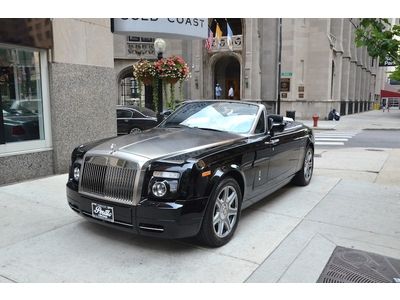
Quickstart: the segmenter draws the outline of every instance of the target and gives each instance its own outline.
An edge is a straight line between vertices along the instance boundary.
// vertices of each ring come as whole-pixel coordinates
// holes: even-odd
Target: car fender
[[[213,177],[212,175],[207,191],[208,198],[209,197],[214,189],[220,181],[227,177],[231,177],[236,180],[239,185],[241,189],[242,197],[243,198],[245,191],[246,181],[245,177],[243,173],[237,165],[233,164],[231,164],[231,165],[218,167],[213,173]]]

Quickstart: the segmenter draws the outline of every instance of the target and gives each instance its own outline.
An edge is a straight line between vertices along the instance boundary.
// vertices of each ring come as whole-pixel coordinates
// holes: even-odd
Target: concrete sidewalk
[[[314,179],[329,178],[337,181],[330,186],[329,190],[302,219],[296,227],[266,259],[248,279],[247,282],[316,282],[336,246],[356,249],[400,259],[400,222],[399,218],[400,210],[400,173],[391,171],[400,168],[400,149],[387,149],[380,152],[371,152],[356,148],[348,148],[331,151],[320,151],[321,157],[316,157]]]
[[[342,116],[339,121],[318,120],[318,127],[313,127],[313,120],[296,120],[316,130],[339,130],[343,131],[362,130],[400,130],[400,109],[391,109],[390,112],[379,110],[373,110],[365,112],[354,114]]]
[[[347,148],[342,150],[319,151],[315,161],[315,173],[311,184],[305,188],[289,185],[243,212],[240,224],[233,240],[223,247],[215,249],[201,247],[191,240],[161,240],[132,235],[87,222],[70,210],[66,202],[65,190],[66,174],[0,187],[0,282],[234,282],[316,282],[336,245],[377,253],[400,259],[400,189],[398,185],[400,174],[392,171],[400,168],[400,149],[376,152]]]

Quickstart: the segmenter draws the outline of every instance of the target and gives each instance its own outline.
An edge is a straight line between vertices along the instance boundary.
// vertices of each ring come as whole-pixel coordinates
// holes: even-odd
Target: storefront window
[[[4,144],[36,140],[45,140],[43,110],[42,84],[40,55],[39,51],[0,46],[0,105],[1,109],[0,114],[0,144]]]

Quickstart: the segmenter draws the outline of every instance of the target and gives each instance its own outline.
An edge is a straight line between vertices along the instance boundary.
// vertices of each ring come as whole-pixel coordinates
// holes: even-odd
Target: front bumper
[[[82,195],[67,185],[67,200],[70,208],[90,221],[122,230],[142,235],[149,236],[174,239],[195,236],[199,232],[207,202],[207,198],[203,198],[194,200],[180,200],[173,202],[160,202],[147,199],[142,199],[138,205],[134,206],[100,200],[96,198]],[[113,207],[114,213],[114,222],[110,222],[96,218],[92,216],[91,206],[92,202]]]

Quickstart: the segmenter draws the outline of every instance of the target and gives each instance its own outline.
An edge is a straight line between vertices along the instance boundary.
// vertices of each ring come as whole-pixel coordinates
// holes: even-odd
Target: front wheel
[[[300,186],[305,186],[309,184],[311,180],[313,172],[314,152],[312,148],[313,147],[308,146],[306,150],[305,156],[304,158],[303,165],[300,171],[298,171],[293,179],[293,183]]]
[[[239,222],[242,197],[241,190],[237,182],[232,178],[226,178],[218,184],[211,194],[209,201],[200,231],[198,235],[199,240],[209,246],[214,247],[219,247],[225,245],[232,237],[236,229]]]

